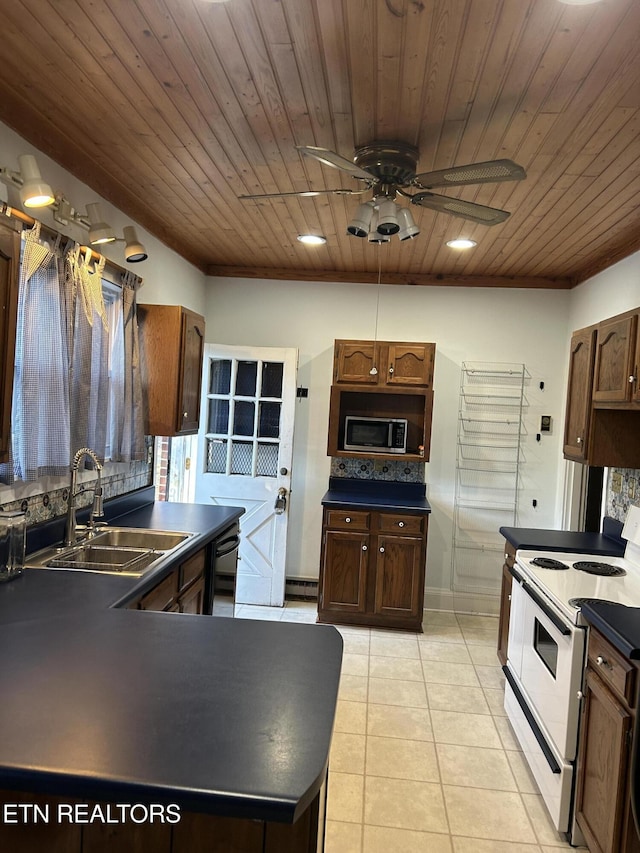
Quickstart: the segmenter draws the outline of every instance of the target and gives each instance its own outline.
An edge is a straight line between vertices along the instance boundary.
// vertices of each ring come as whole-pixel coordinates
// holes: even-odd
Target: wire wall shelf
[[[529,375],[524,364],[464,362],[461,367],[457,436],[452,556],[452,583],[454,592],[496,595],[500,590],[501,562],[496,555],[502,553],[503,545],[499,530],[503,525],[514,526],[517,520],[518,494],[524,458],[522,445],[525,434],[524,414],[528,406],[525,390]]]

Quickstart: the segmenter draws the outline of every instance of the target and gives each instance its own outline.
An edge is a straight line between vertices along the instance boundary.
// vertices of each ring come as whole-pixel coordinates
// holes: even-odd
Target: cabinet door
[[[182,324],[182,334],[181,369],[176,429],[181,433],[196,433],[199,426],[200,397],[204,342],[204,325],[201,317],[193,312],[183,309]]]
[[[178,600],[179,610],[180,613],[194,614],[204,614],[204,600],[205,582],[204,577],[201,577],[184,592],[180,596]]]
[[[381,369],[381,365],[376,364],[376,346],[374,342],[366,341],[347,341],[339,340],[335,342],[334,363],[334,382],[341,384],[361,384],[376,385],[378,381],[378,374]],[[375,374],[370,372],[375,368]]]
[[[593,853],[617,853],[619,848],[625,801],[627,795],[626,782],[628,770],[628,757],[632,717],[592,670],[587,667],[581,739],[578,760],[578,780],[576,806],[577,821],[585,836],[589,849]]]
[[[384,616],[416,619],[421,618],[423,607],[423,582],[424,566],[422,537],[387,535],[379,535],[376,542],[375,585],[375,613]]]
[[[178,585],[178,571],[177,568],[141,598],[138,609],[156,611],[163,611],[169,609],[174,600],[177,595]]]
[[[20,236],[15,230],[3,225],[0,228],[0,461],[6,461],[8,457],[11,423],[11,415],[14,363],[20,248]]]
[[[327,530],[324,537],[320,587],[320,610],[348,613],[364,613],[366,608],[367,571],[369,556],[369,538],[368,534]]]
[[[631,386],[631,400],[635,403],[640,403],[640,383],[639,379],[640,357],[640,315],[636,322],[636,333],[635,356],[632,365],[632,371],[630,375],[633,379]]]
[[[593,390],[593,402],[625,402],[631,399],[633,382],[628,381],[633,375],[635,352],[637,315],[604,322],[598,325],[596,344],[596,355]]]
[[[505,561],[503,565],[498,630],[498,640],[497,655],[500,663],[506,666],[511,602],[512,578],[509,568],[513,566],[515,557],[515,549],[508,543],[506,543],[504,557]]]
[[[571,342],[563,452],[566,458],[578,461],[585,461],[587,457],[588,434],[591,405],[593,374],[595,329],[587,329],[576,332],[572,337]]]
[[[433,344],[422,344],[389,344],[381,349],[386,355],[385,363],[380,368],[380,382],[390,386],[415,386],[431,388],[433,383],[434,353],[435,348]]]

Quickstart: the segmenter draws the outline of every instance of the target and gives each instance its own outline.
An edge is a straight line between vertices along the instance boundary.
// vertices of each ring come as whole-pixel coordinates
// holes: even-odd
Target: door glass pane
[[[243,361],[237,362],[237,370],[235,394],[239,396],[256,396],[257,367],[257,362]]]
[[[208,433],[224,434],[228,434],[229,416],[229,401],[220,399],[210,399],[209,404]]]
[[[279,362],[275,363],[268,362],[264,362],[262,366],[262,374],[261,397],[271,397],[282,398],[282,393],[283,371],[284,364]]]
[[[254,430],[255,403],[248,401],[236,401],[234,409],[234,418],[233,433],[237,435],[242,435],[253,436]]]
[[[259,414],[258,437],[265,438],[279,438],[279,428],[281,403],[260,401],[259,406]]]
[[[210,382],[209,393],[216,394],[229,394],[231,389],[231,366],[232,364],[230,360],[212,359],[210,362]]]
[[[231,474],[251,475],[252,471],[252,466],[253,446],[252,442],[234,442],[232,443],[231,460]]]
[[[218,439],[207,439],[207,445],[206,472],[209,473],[224,474],[226,471],[227,441]]]
[[[274,444],[258,443],[257,452],[257,475],[261,476],[276,477],[278,465],[278,445]]]

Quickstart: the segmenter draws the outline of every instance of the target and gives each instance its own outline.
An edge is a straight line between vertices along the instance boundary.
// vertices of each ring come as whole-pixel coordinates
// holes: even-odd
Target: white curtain
[[[13,476],[17,479],[32,481],[46,475],[62,475],[68,471],[70,434],[69,399],[68,295],[60,255],[39,242],[40,224],[36,223],[32,229],[25,232],[20,276],[14,386],[12,408],[12,439]]]
[[[110,424],[111,446],[111,457],[113,461],[126,461],[143,460],[146,455],[144,431],[144,419],[137,316],[136,287],[139,281],[134,274],[124,273],[122,279],[122,310],[118,315],[113,333],[114,337],[111,390],[111,420]]]

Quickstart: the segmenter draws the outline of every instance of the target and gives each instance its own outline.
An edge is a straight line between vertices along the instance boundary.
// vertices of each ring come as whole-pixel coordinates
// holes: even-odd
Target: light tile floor
[[[502,708],[504,680],[496,655],[497,618],[426,611],[422,635],[337,626],[344,639],[344,657],[329,774],[326,853],[386,853],[397,850],[406,853],[552,853],[571,848],[555,831]],[[218,598],[213,613],[241,618],[261,618],[315,623],[316,602],[288,602],[284,608],[237,606]]]

